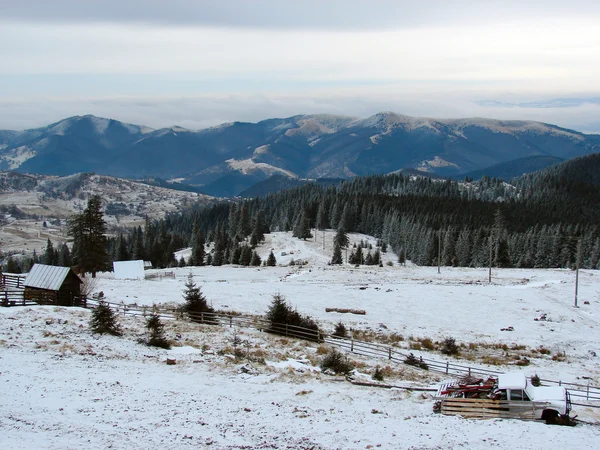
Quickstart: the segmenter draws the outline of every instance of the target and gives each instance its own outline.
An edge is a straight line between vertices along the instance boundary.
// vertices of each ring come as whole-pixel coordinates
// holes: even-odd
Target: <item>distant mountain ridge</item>
[[[38,129],[22,131],[0,131],[0,169],[62,176],[82,172],[92,172],[119,177],[176,179],[181,183],[197,186],[207,194],[218,196],[233,196],[274,175],[281,175],[291,179],[346,178],[358,175],[394,172],[403,169],[415,169],[445,177],[468,173],[479,173],[490,167],[528,158],[534,171],[544,166],[544,161],[550,163],[600,151],[600,135],[588,135],[556,126],[532,121],[504,121],[478,118],[468,119],[435,119],[405,116],[389,112],[382,112],[365,119],[332,115],[300,115],[287,118],[263,120],[257,123],[236,122],[196,131],[175,127],[153,130],[147,127],[91,116],[75,116]]]

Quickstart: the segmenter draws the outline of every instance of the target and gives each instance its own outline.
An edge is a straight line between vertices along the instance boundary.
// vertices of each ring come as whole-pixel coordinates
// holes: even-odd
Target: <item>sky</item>
[[[92,114],[156,128],[175,125],[196,129],[233,121],[253,121],[299,114],[326,113],[366,117],[381,111],[438,118],[480,117],[538,120],[586,132],[600,132],[600,1],[519,0],[489,1],[319,0],[288,1],[280,0],[120,0],[20,0],[0,0],[0,129],[21,129],[43,126],[69,116]]]

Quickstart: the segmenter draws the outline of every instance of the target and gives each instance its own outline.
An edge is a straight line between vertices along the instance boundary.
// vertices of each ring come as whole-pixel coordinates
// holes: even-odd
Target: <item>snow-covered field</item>
[[[321,374],[318,365],[324,349],[317,344],[274,336],[249,329],[229,329],[172,321],[166,323],[167,336],[176,343],[171,351],[151,348],[139,342],[145,335],[143,318],[119,317],[125,336],[93,336],[88,329],[89,311],[76,308],[42,307],[0,308],[0,447],[9,449],[32,448],[357,448],[596,448],[600,433],[598,426],[582,424],[572,428],[511,420],[476,421],[432,414],[432,393],[356,386],[338,377]],[[278,260],[278,268],[206,267],[174,269],[176,277],[139,281],[115,280],[112,274],[101,274],[96,287],[109,301],[150,305],[183,303],[183,288],[189,272],[216,309],[264,315],[274,294],[280,293],[303,314],[311,315],[329,332],[340,319],[350,328],[371,332],[371,336],[402,335],[401,348],[409,349],[420,338],[440,339],[449,336],[480,349],[465,364],[484,366],[480,355],[504,344],[511,348],[522,345],[532,361],[528,367],[492,366],[496,370],[516,370],[564,381],[600,384],[599,344],[600,340],[600,274],[594,271],[580,271],[578,308],[573,308],[575,272],[563,270],[493,270],[492,284],[487,284],[487,269],[426,268],[400,265],[377,267],[329,267],[331,233],[319,234],[317,241],[300,241],[284,233],[272,233],[259,251],[264,259],[272,248]],[[390,367],[386,383],[399,385],[433,386],[443,378],[401,364]],[[357,376],[369,379],[375,365],[387,366],[387,361],[351,356],[358,363]],[[600,410],[575,406],[573,413],[589,422],[600,422]],[[366,316],[326,312],[325,307],[364,309]],[[236,360],[231,356],[235,333],[243,342],[243,356]],[[442,360],[440,352],[422,352],[425,357]],[[177,359],[177,365],[165,365],[166,357]],[[289,266],[290,259],[301,260],[306,264]],[[368,237],[351,234],[351,243]],[[552,361],[552,355],[566,355],[563,361]],[[549,354],[530,352],[543,346]],[[385,261],[396,261],[393,254],[385,254]],[[500,331],[511,326],[515,331]],[[465,348],[463,358],[471,353]]]

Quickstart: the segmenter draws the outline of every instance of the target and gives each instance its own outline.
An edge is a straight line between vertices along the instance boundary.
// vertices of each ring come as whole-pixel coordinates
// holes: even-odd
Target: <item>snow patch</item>
[[[225,161],[232,169],[240,172],[243,174],[249,174],[260,171],[270,176],[271,175],[277,173],[293,178],[297,178],[297,175],[290,171],[273,166],[266,163],[259,163],[255,162],[251,159],[241,160],[237,160],[232,158]]]

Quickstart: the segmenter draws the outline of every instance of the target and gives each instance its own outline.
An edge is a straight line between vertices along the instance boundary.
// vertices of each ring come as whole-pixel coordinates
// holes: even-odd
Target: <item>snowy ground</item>
[[[247,329],[233,330],[173,321],[167,323],[167,335],[177,345],[170,351],[150,348],[138,342],[145,337],[142,318],[120,317],[124,337],[93,336],[88,329],[89,311],[76,308],[18,307],[0,309],[0,383],[3,392],[0,407],[0,447],[9,449],[32,448],[357,448],[545,448],[551,447],[596,448],[600,433],[598,426],[554,427],[538,423],[503,420],[473,421],[433,414],[431,394],[355,386],[342,379],[321,374],[318,365],[324,349],[313,343],[286,339]],[[264,315],[274,293],[282,293],[302,314],[313,315],[326,330],[341,319],[346,326],[384,336],[395,332],[406,337],[399,345],[407,347],[425,336],[435,340],[448,336],[489,349],[495,344],[521,345],[531,350],[545,346],[551,353],[531,355],[531,365],[522,369],[526,374],[577,382],[589,376],[593,384],[600,385],[600,364],[592,352],[600,352],[600,277],[596,271],[580,272],[579,308],[573,308],[575,272],[559,270],[494,270],[492,284],[487,284],[487,270],[475,269],[427,268],[394,266],[353,268],[328,266],[331,234],[326,234],[326,243],[297,240],[284,233],[273,233],[259,252],[265,258],[272,247],[280,265],[274,268],[208,267],[191,268],[194,278],[215,308]],[[176,277],[141,281],[114,280],[111,274],[101,274],[97,287],[111,301],[142,304],[181,304],[182,292],[190,268],[175,269]],[[387,384],[433,386],[442,378],[402,365],[391,366]],[[367,378],[375,365],[386,362],[352,357],[358,364],[358,376]],[[574,413],[591,422],[600,422],[600,410],[576,408]],[[244,343],[244,355],[237,360],[231,356],[234,331]],[[365,309],[365,316],[325,312],[326,307]],[[552,355],[566,351],[566,361],[552,361]],[[439,352],[423,352],[428,358],[443,359]],[[305,261],[304,265],[288,266],[290,259]],[[174,366],[164,364],[167,357],[178,359]],[[251,374],[239,370],[249,362]],[[514,370],[509,364],[492,368]],[[478,358],[465,364],[482,365]],[[352,235],[357,242],[366,236]],[[546,321],[533,320],[546,314]],[[511,325],[515,331],[500,331]]]

